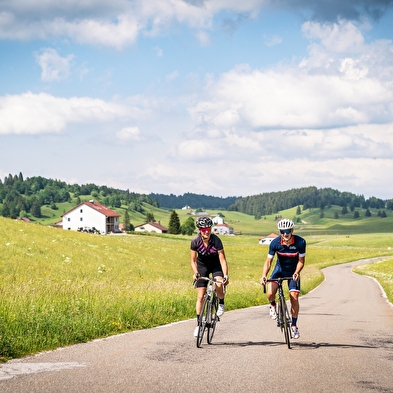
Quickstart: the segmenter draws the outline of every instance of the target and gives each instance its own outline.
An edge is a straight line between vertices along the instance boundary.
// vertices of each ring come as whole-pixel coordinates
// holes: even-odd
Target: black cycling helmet
[[[209,217],[205,216],[197,219],[196,224],[197,228],[201,229],[202,228],[210,228],[213,226],[213,222],[212,221]]]

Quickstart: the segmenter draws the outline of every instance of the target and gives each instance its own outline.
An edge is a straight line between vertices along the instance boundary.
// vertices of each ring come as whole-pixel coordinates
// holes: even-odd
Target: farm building
[[[72,209],[62,215],[62,226],[64,230],[72,230],[87,231],[89,232],[93,230],[103,234],[112,232],[115,233],[120,232],[119,227],[119,221],[120,215],[112,210],[97,202],[91,200],[88,202],[82,202]]]
[[[265,237],[259,239],[259,244],[265,244],[269,245],[273,239],[274,240],[278,235],[275,233],[271,233],[271,234]]]
[[[234,233],[233,228],[229,226],[226,224],[217,224],[212,227],[212,232],[216,234],[227,235],[233,235]]]
[[[166,233],[168,232],[168,228],[165,227],[160,224],[160,221],[156,222],[149,222],[135,227],[135,231],[138,232],[149,232],[162,233]]]

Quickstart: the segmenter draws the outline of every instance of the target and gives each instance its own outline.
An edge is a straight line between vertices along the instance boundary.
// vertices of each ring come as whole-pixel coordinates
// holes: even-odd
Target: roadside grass
[[[380,284],[383,288],[389,302],[392,303],[393,295],[393,258],[386,260],[355,267],[354,270],[356,273],[372,277],[376,279]]]
[[[158,235],[109,235],[103,236],[55,229],[42,225],[33,225],[0,217],[0,359],[5,360],[124,332],[152,327],[195,317],[195,306],[196,294],[192,287],[189,253],[190,236]],[[308,244],[306,266],[302,274],[302,294],[307,293],[324,280],[320,269],[330,265],[371,257],[392,255],[393,239],[389,233],[381,234],[355,235],[340,234],[330,235],[317,234],[306,237]],[[264,304],[268,302],[259,284],[262,267],[269,247],[258,244],[258,236],[222,236],[230,269],[230,282],[226,304],[228,310]],[[377,264],[377,275],[391,274],[391,263]],[[386,293],[392,303],[392,279],[382,279]],[[242,220],[249,219],[238,216]]]

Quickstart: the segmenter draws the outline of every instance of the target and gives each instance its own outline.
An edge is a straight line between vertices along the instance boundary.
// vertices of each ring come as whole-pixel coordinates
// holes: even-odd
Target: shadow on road
[[[317,349],[325,347],[332,348],[376,348],[376,345],[360,345],[337,343],[329,343],[325,342],[319,343],[312,342],[306,343],[308,342],[291,341],[292,349]],[[232,342],[212,343],[211,346],[245,347],[250,346],[286,346],[286,344],[282,341],[277,342],[273,341],[260,341],[256,342],[248,341],[246,342]]]

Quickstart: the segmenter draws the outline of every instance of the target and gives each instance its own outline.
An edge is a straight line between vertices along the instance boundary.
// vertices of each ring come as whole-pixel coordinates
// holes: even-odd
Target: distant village
[[[120,223],[120,215],[114,211],[99,203],[91,199],[89,202],[82,202],[62,215],[62,220],[54,225],[65,230],[75,230],[77,231],[101,234],[116,233],[123,233],[123,227]],[[202,211],[193,211],[190,206],[184,206],[181,210],[188,210],[187,214],[195,216],[209,216],[213,222],[212,232],[219,235],[241,235],[241,232],[235,232],[233,227],[224,222],[224,218],[219,214],[213,217]],[[168,229],[159,222],[151,221],[135,226],[135,232],[168,233]],[[273,233],[263,238],[259,239],[259,244],[269,244],[278,235]]]

